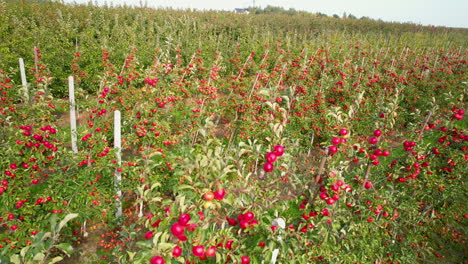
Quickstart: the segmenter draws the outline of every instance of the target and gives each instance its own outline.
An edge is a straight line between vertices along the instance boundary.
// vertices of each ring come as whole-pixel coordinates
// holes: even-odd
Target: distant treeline
[[[321,17],[329,17],[329,15],[319,12],[313,13],[305,11],[297,10],[293,8],[286,9],[282,7],[273,6],[271,5],[267,5],[267,6],[263,8],[254,7],[250,7],[249,6],[248,11],[253,14],[276,14],[297,15],[301,14],[306,15],[313,15]],[[357,19],[357,17],[351,14],[349,14],[343,13],[342,17],[337,14],[334,14],[330,17],[338,18],[342,18]],[[362,17],[359,19],[371,19],[368,17]]]

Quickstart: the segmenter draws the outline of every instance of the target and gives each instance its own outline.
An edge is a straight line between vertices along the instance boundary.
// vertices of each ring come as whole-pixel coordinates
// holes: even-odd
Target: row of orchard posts
[[[72,75],[68,79],[69,92],[70,112],[71,141],[73,154],[78,154],[77,141],[77,129],[76,112],[76,108],[74,88],[74,79]],[[116,153],[117,162],[119,167],[121,166],[121,113],[117,109],[114,113],[114,148],[117,150]],[[122,180],[121,173],[116,169],[114,177],[114,185],[117,197],[116,202],[116,209],[117,207],[116,216],[119,217],[122,215],[122,210],[121,195],[122,197],[121,184]],[[19,63],[22,87],[22,95],[24,96],[25,102],[29,101],[29,91],[26,77],[26,73],[23,59],[19,57]]]
[[[74,154],[78,154],[77,139],[77,132],[76,107],[74,87],[74,80],[73,76],[69,76],[68,81],[69,94],[70,112],[71,141],[72,150]],[[116,150],[116,156],[118,167],[121,167],[121,112],[117,109],[114,113],[114,147]],[[122,194],[121,187],[122,179],[120,171],[116,169],[114,176],[114,185],[117,198],[115,203],[117,211],[116,212],[116,217],[120,217],[122,214],[122,205],[121,198]],[[24,61],[21,57],[19,61],[22,85],[22,87],[26,101],[28,100],[29,94],[24,65]],[[272,226],[277,226],[284,230],[285,227],[285,221],[281,218],[277,218],[272,221]],[[275,264],[280,250],[277,248],[272,251],[272,258],[269,264]],[[281,241],[282,240],[281,235],[276,240]],[[86,222],[84,222],[84,229],[86,226]],[[84,231],[85,235],[88,233]]]
[[[69,89],[70,111],[70,122],[71,132],[72,150],[74,153],[78,153],[77,142],[77,136],[76,113],[76,108],[74,90],[74,80],[73,76],[69,76],[68,81]],[[121,167],[121,114],[119,110],[115,110],[114,113],[114,147],[116,150],[116,155],[118,167]],[[121,185],[122,179],[120,171],[116,169],[114,176],[114,185],[116,193],[116,206],[117,210],[116,213],[116,217],[120,217],[122,214],[122,210],[121,195],[122,197]]]

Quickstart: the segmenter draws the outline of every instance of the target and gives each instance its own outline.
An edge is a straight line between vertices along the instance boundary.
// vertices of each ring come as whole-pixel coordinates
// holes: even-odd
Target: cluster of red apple
[[[267,162],[264,164],[263,168],[265,172],[269,172],[273,171],[274,167],[273,164],[277,159],[279,157],[283,155],[284,153],[284,147],[281,145],[277,145],[276,147],[275,145],[273,152],[269,152],[266,154],[266,158]]]
[[[211,201],[214,199],[219,200],[223,200],[226,194],[226,190],[223,188],[219,189],[217,189],[217,190],[213,192],[209,191],[204,194],[203,197],[206,201]]]
[[[252,227],[257,224],[258,224],[258,222],[255,218],[255,216],[253,212],[247,211],[246,213],[242,214],[242,213],[238,215],[237,220],[233,218],[226,217],[226,221],[227,220],[229,225],[232,226],[236,226],[239,222],[239,227],[244,230],[245,229],[251,227]]]
[[[451,109],[453,113],[454,113],[452,117],[455,119],[460,120],[462,120],[465,112],[464,109],[459,109],[456,107],[454,107]]]
[[[351,186],[349,184],[345,184],[342,180],[337,180],[334,184],[329,186],[329,190],[328,189],[324,186],[320,187],[320,192],[321,190],[320,196],[319,194],[320,199],[326,201],[327,204],[332,205],[337,201],[339,200],[340,196],[340,191],[342,190],[346,192],[351,192],[352,190]],[[331,192],[328,191],[330,190],[331,190],[332,195],[327,194]]]
[[[191,224],[187,223],[191,220],[191,216],[188,214],[184,213],[179,216],[178,221],[171,226],[171,233],[180,240],[182,241],[186,241],[188,239],[187,238],[184,234],[185,230],[187,229],[191,231],[194,231],[197,225],[195,224]]]
[[[341,129],[339,132],[340,136],[343,136],[341,137],[333,137],[331,141],[332,141],[332,145],[328,148],[329,155],[333,156],[337,151],[338,153],[338,146],[343,143],[346,143],[347,141],[345,137],[347,136],[349,132],[348,129]]]

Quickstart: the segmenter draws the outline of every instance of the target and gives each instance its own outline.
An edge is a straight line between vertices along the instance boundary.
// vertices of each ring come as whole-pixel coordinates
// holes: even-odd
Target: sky
[[[202,10],[234,10],[234,8],[245,8],[253,6],[255,1],[255,6],[263,8],[269,5],[282,7],[286,9],[293,8],[297,10],[306,11],[314,13],[320,12],[329,15],[337,14],[341,17],[344,12],[351,14],[359,18],[364,16],[375,19],[380,19],[390,22],[410,22],[423,25],[427,25],[468,28],[468,0],[237,0],[224,1],[222,0],[141,0],[144,4],[146,2],[149,7],[156,7],[182,9],[188,8]],[[105,3],[114,5],[114,6],[126,4],[140,6],[140,0],[93,0],[91,1],[100,5]],[[63,0],[67,3],[76,3],[81,4],[90,2],[87,0]]]

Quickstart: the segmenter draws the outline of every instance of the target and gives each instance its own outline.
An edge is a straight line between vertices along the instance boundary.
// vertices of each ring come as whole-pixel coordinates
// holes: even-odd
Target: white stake
[[[22,58],[19,58],[20,71],[21,79],[25,101],[28,101],[29,99],[29,93],[27,84],[26,75],[25,71],[24,62]]]
[[[283,218],[277,218],[272,221],[272,226],[276,226],[282,229],[285,229],[286,225],[286,224]],[[276,264],[277,257],[279,253],[279,249],[274,249],[272,253],[272,258],[270,262],[270,264]],[[281,241],[283,237],[279,236],[277,238],[278,241]]]
[[[116,152],[116,156],[119,168],[121,167],[121,114],[119,110],[115,110],[117,111],[114,111],[114,147],[117,151]],[[116,217],[120,217],[122,214],[122,208],[121,199],[122,193],[120,188],[121,186],[121,180],[122,182],[121,174],[117,169],[115,172],[114,184],[116,191],[117,198],[116,201],[117,212],[116,213]]]
[[[275,264],[277,259],[277,257],[279,253],[279,249],[274,249],[272,253],[272,258],[270,263],[273,264]]]
[[[143,217],[143,201],[141,201],[140,204],[139,208],[139,212],[138,216],[139,218]]]
[[[78,152],[77,145],[77,137],[76,116],[76,111],[75,107],[76,107],[75,103],[74,90],[74,80],[73,76],[69,76],[68,80],[69,90],[70,110],[70,119],[71,133],[72,149],[73,153],[77,153]]]

